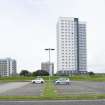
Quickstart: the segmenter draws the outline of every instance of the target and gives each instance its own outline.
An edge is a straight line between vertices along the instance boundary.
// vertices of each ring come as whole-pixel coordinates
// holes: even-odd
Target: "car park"
[[[56,85],[60,84],[67,85],[71,84],[71,82],[69,78],[63,78],[65,77],[61,78],[60,78],[55,81],[55,82]]]
[[[43,78],[39,77],[35,78],[37,79],[32,80],[32,83],[40,84],[45,82]]]

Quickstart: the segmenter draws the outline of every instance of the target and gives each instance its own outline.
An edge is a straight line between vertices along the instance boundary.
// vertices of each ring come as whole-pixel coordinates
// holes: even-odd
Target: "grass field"
[[[86,81],[84,80],[89,81],[105,81],[105,75],[101,75],[97,74],[99,75],[88,76],[90,75],[74,75],[71,77],[69,78],[72,80],[81,80]]]
[[[13,77],[0,77],[0,82],[14,82],[17,81],[15,82],[21,81],[25,81],[34,79],[34,77],[30,77],[20,76],[17,76]]]
[[[80,80],[87,81],[105,81],[105,74],[97,74],[92,76],[86,75],[75,75],[69,76],[70,80],[77,80],[82,81]],[[17,76],[13,77],[0,77],[0,82],[12,82],[12,81],[14,82],[17,81],[15,82],[20,81],[28,81],[36,78],[37,77],[32,77],[20,76]],[[55,80],[61,76],[53,76],[51,77],[50,78],[50,80]],[[49,80],[49,77],[49,76],[43,76],[44,80]]]
[[[44,85],[44,89],[43,96],[46,97],[56,97],[57,96],[55,88],[52,81],[46,81],[46,83]]]

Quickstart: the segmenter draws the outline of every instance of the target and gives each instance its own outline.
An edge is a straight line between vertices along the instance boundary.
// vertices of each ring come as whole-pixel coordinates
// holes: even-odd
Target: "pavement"
[[[85,81],[72,81],[70,85],[55,85],[58,95],[82,95],[91,94],[89,95],[96,94],[105,94],[105,82],[99,82]]]
[[[51,100],[48,100],[44,101],[0,101],[0,105],[105,105],[105,100],[57,100],[49,101]]]
[[[22,87],[30,83],[28,82],[10,82],[12,83],[8,82],[10,83],[0,83],[0,94],[9,90],[11,90]]]
[[[63,94],[63,96],[66,95],[64,96],[71,95],[85,95],[89,94],[87,95],[91,94],[89,95],[100,94],[105,94],[105,82],[100,82],[84,81],[73,81],[72,80],[71,85],[55,85],[55,88],[57,92],[57,94],[62,96]],[[0,96],[41,96],[43,92],[44,85],[42,84],[33,84],[30,82],[15,82],[11,83],[1,83],[0,86]]]
[[[29,82],[20,82],[16,83],[9,83],[2,85],[1,84],[0,90],[4,89],[2,90],[4,91],[0,91],[0,96],[40,96],[42,94],[43,90],[43,84],[33,84]]]

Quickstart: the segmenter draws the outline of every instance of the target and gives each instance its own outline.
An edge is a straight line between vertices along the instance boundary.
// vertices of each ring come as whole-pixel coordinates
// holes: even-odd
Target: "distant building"
[[[16,71],[17,65],[16,64],[16,60],[9,58],[5,58],[7,59],[0,59],[0,76],[4,77],[5,76],[15,76],[16,75]]]
[[[84,22],[79,21],[79,19],[78,18],[64,17],[60,17],[57,23],[57,71],[60,72],[68,74],[69,73],[86,73],[87,71],[87,56],[86,51],[87,53],[86,48],[86,23]]]
[[[50,63],[50,67],[49,66],[49,62],[42,62],[41,65],[41,70],[43,70],[47,71],[50,75],[54,74],[54,63]],[[50,70],[48,69],[50,68]]]

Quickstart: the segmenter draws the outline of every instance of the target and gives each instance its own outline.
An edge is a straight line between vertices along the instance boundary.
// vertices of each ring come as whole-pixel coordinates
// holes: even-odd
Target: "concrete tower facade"
[[[16,60],[9,58],[5,58],[7,59],[0,59],[0,75],[1,77],[8,76],[15,76],[17,72],[16,68],[17,70],[17,67]]]
[[[73,72],[71,73],[76,73],[83,72],[83,73],[87,71],[86,68],[87,64],[86,51],[86,24],[83,22],[79,22],[79,19],[77,18],[64,17],[60,17],[57,23],[57,70],[58,72],[67,73],[67,74]]]

